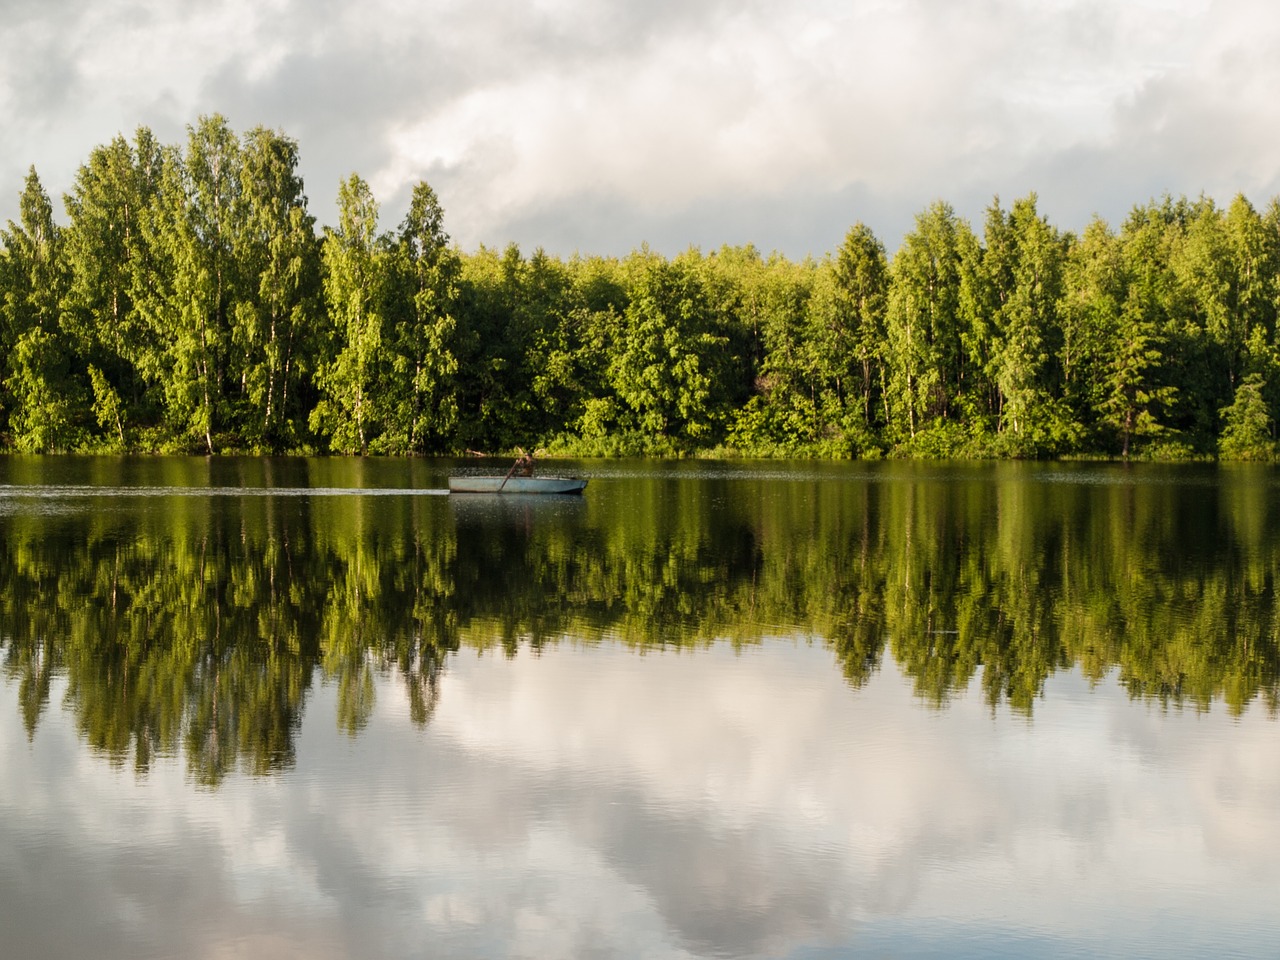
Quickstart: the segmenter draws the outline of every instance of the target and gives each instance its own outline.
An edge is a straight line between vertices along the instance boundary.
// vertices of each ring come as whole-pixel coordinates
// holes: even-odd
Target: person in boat
[[[534,456],[520,448],[517,448],[519,455],[516,460],[510,475],[522,477],[532,477],[534,472]]]

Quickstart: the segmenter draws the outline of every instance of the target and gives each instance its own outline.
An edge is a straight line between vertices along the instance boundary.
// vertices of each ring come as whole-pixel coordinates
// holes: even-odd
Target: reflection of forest
[[[515,652],[561,640],[622,642],[637,648],[756,642],[768,636],[803,635],[830,644],[851,684],[861,685],[889,651],[928,702],[940,704],[979,675],[988,701],[1028,712],[1053,671],[1076,667],[1093,680],[1114,669],[1134,695],[1202,709],[1218,698],[1236,713],[1256,699],[1277,713],[1280,544],[1265,485],[1249,472],[1201,475],[1202,485],[1028,481],[1017,465],[1004,465],[938,484],[918,474],[894,480],[804,483],[743,479],[632,482],[625,497],[597,497],[569,508],[460,509],[443,498],[271,497],[153,500],[94,513],[0,514],[0,639],[7,678],[17,683],[25,724],[33,732],[49,699],[53,676],[66,676],[68,705],[90,746],[145,771],[154,756],[184,752],[196,779],[214,785],[234,767],[261,774],[290,765],[305,698],[317,677],[338,687],[339,725],[354,734],[370,717],[379,672],[407,685],[414,721],[425,724],[434,708],[447,655],[461,646]]]

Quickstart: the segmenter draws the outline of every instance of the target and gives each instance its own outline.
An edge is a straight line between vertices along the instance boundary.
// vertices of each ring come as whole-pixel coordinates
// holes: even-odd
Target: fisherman
[[[509,475],[524,477],[532,477],[534,470],[534,454],[526,453],[522,448],[516,447],[519,455],[515,462]]]

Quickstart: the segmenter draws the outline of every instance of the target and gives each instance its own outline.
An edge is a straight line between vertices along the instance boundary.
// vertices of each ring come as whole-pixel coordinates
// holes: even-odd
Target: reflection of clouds
[[[454,956],[570,957],[771,956],[826,948],[881,949],[891,954],[941,936],[983,952],[997,939],[1026,938],[1040,953],[1188,951],[1211,942],[1245,955],[1263,953],[1280,862],[1280,780],[1274,720],[1160,712],[1107,683],[1092,691],[1074,675],[1054,676],[1031,721],[988,708],[979,693],[959,697],[943,712],[920,707],[891,665],[856,693],[841,681],[825,648],[772,643],[758,649],[636,654],[618,647],[558,648],[509,660],[465,652],[451,662],[434,722],[424,730],[409,725],[406,693],[398,680],[383,684],[369,726],[353,740],[336,729],[336,689],[320,685],[308,706],[293,772],[266,778],[232,776],[216,793],[191,787],[181,758],[156,764],[144,781],[82,750],[68,715],[51,710],[28,746],[9,682],[0,701],[0,937],[7,955],[349,957]]]
[[[196,793],[184,782],[182,761],[157,762],[147,779],[137,780],[130,766],[115,767],[80,747],[71,717],[55,709],[45,716],[29,748],[16,720],[12,697],[4,696],[0,724],[0,955],[8,958],[302,956],[320,960],[341,955],[332,949],[335,936],[322,905],[307,909],[304,876],[278,843],[280,809],[272,790],[254,792],[267,782],[234,780],[225,794]]]
[[[1189,886],[1196,880],[1196,870],[1219,864],[1252,877],[1275,876],[1275,866],[1280,860],[1280,741],[1276,721],[1262,722],[1259,704],[1239,722],[1226,721],[1220,714],[1200,714],[1192,708],[1163,710],[1156,706],[1116,706],[1111,727],[1118,747],[1150,765],[1152,754],[1162,761],[1154,772],[1163,789],[1145,797],[1147,816],[1170,820],[1184,819],[1195,831],[1188,839],[1203,849],[1208,865],[1170,857],[1169,870]],[[1135,795],[1148,785],[1153,771],[1144,768],[1145,781],[1136,772],[1130,787]]]
[[[1111,687],[1092,692],[1076,677],[1055,678],[1033,721],[990,712],[979,696],[962,696],[946,711],[932,712],[907,706],[907,685],[889,670],[855,696],[828,671],[805,669],[825,653],[776,647],[764,653],[647,656],[639,666],[594,651],[484,669],[457,664],[437,731],[478,753],[570,782],[576,777],[642,785],[625,818],[655,821],[635,831],[649,843],[670,838],[669,864],[687,873],[708,863],[731,861],[733,882],[702,872],[691,897],[677,876],[643,878],[672,927],[703,947],[700,908],[714,921],[732,916],[717,893],[771,916],[765,931],[802,931],[797,938],[849,933],[849,922],[874,923],[896,915],[1042,928],[1061,938],[1076,935],[1081,900],[1122,930],[1127,911],[1167,901],[1195,915],[1209,856],[1219,860],[1220,890],[1240,895],[1239,875],[1274,876],[1277,806],[1268,799],[1266,780],[1249,792],[1253,819],[1272,841],[1257,850],[1205,848],[1222,823],[1239,822],[1239,811],[1220,802],[1197,803],[1195,795],[1211,779],[1209,758],[1188,757],[1166,736],[1137,748],[1116,735],[1116,723],[1137,714],[1158,727],[1160,718]],[[1197,721],[1213,734],[1202,740],[1219,756],[1246,758],[1253,749],[1241,726],[1266,745],[1276,726],[1258,715],[1237,726],[1217,714]],[[766,948],[751,924],[734,923],[742,949]],[[620,859],[632,876],[659,859],[628,850]],[[616,823],[590,843],[607,848],[630,834]],[[762,882],[763,894],[752,900],[751,882]]]

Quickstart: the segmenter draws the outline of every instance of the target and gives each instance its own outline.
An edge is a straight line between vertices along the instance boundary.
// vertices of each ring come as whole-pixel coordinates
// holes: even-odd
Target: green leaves
[[[711,440],[718,423],[717,391],[723,385],[716,376],[719,358],[716,353],[728,340],[716,330],[704,283],[691,259],[671,263],[654,260],[642,266],[623,319],[623,339],[609,366],[610,383],[640,432],[647,437],[667,439],[691,448]]]
[[[443,225],[445,215],[435,192],[423,181],[414,187],[409,211],[402,222],[394,257],[396,279],[392,352],[393,374],[386,386],[389,407],[387,431],[382,449],[394,453],[440,453],[451,449],[458,418],[456,378],[458,367],[455,346],[457,322],[454,314],[460,265]]]
[[[1219,442],[1219,454],[1223,459],[1240,460],[1274,460],[1276,453],[1276,445],[1272,435],[1273,423],[1264,394],[1264,381],[1260,374],[1255,373],[1245,377],[1237,389],[1233,403],[1221,411],[1224,425]]]
[[[938,202],[916,218],[916,229],[906,237],[893,262],[887,318],[888,395],[890,412],[889,435],[908,442],[937,419],[948,419],[964,385],[967,356],[961,335],[961,249],[965,234],[971,232],[947,204]]]
[[[199,118],[181,145],[161,145],[146,128],[94,149],[64,200],[70,223],[61,228],[33,169],[21,191],[21,222],[0,231],[0,448],[370,453],[404,455],[546,447],[562,453],[749,454],[753,455],[1039,457],[1089,453],[1144,456],[1162,450],[1204,456],[1237,447],[1219,443],[1246,377],[1261,375],[1260,398],[1273,425],[1280,407],[1280,201],[1260,213],[1241,196],[1224,211],[1209,200],[1163,199],[1135,207],[1118,234],[1097,219],[1078,236],[1061,232],[1039,213],[1036,194],[986,210],[981,237],[943,201],[924,210],[892,259],[869,227],[857,222],[832,255],[796,262],[746,246],[666,258],[643,246],[624,258],[527,256],[515,245],[463,254],[448,237],[442,201],[427,183],[416,184],[396,231],[379,231],[379,202],[357,174],[339,185],[339,224],[318,238],[299,171],[298,143],[260,127],[238,137],[221,115]]]
[[[381,427],[375,406],[382,354],[383,333],[386,322],[383,300],[389,267],[386,243],[377,236],[378,207],[367,184],[354,173],[339,189],[339,228],[327,234],[323,248],[325,299],[338,344],[336,356],[319,370],[317,384],[323,397],[310,416],[310,428],[328,437],[334,452],[365,454]]]
[[[246,283],[245,296],[236,304],[232,317],[232,344],[241,363],[241,394],[235,416],[240,432],[253,446],[278,452],[296,447],[304,434],[306,410],[300,404],[318,345],[315,339],[321,313],[318,241],[313,217],[307,212],[302,180],[297,174],[298,152],[296,141],[258,127],[245,136],[240,173],[240,220],[233,245]]]
[[[10,361],[11,371],[4,385],[17,401],[10,415],[10,427],[15,448],[24,452],[37,453],[65,451],[73,448],[76,437],[77,392],[70,379],[68,364],[55,335],[33,326],[18,337]]]
[[[69,351],[69,339],[65,333],[62,301],[70,284],[63,247],[63,231],[53,221],[51,203],[33,166],[29,173],[20,199],[21,221],[0,232],[5,251],[1,276],[5,287],[0,305],[0,327],[4,357],[0,361],[0,382],[8,396],[0,405],[8,414],[8,427],[14,448],[27,452],[50,452],[72,448],[78,438],[81,393]]]

